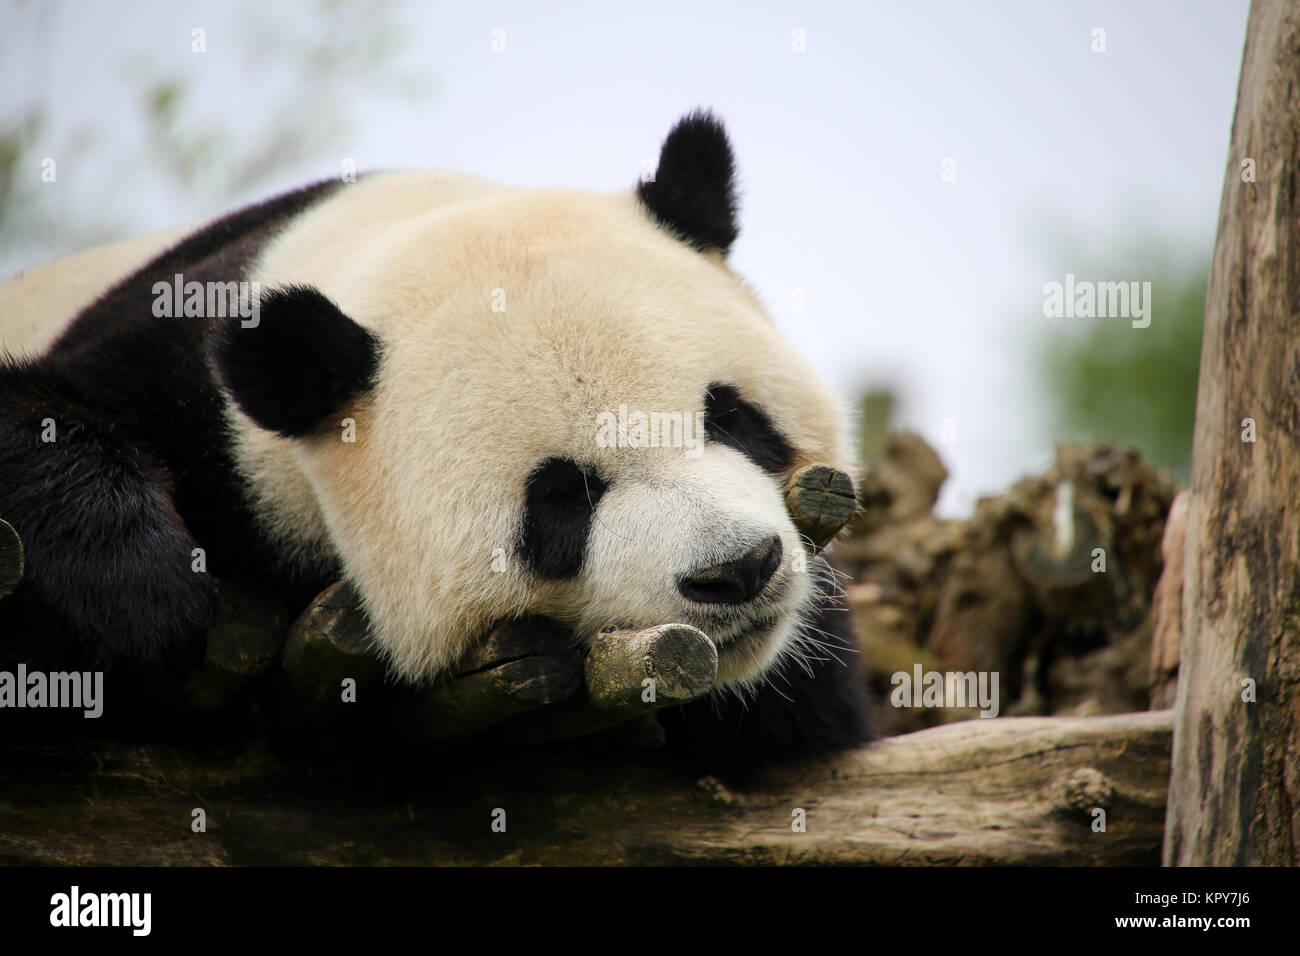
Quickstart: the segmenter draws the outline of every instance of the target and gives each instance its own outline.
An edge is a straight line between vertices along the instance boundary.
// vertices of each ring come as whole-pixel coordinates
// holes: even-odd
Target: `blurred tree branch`
[[[162,224],[143,222],[147,201],[163,204],[167,224],[188,221],[285,184],[346,142],[369,95],[421,98],[429,94],[428,78],[405,73],[401,60],[406,34],[400,22],[406,0],[316,0],[311,9],[294,8],[291,22],[280,22],[274,9],[247,0],[229,22],[239,31],[207,36],[206,42],[240,50],[237,76],[209,72],[210,53],[193,53],[194,66],[183,71],[164,66],[157,47],[126,51],[119,79],[125,93],[110,115],[83,115],[64,100],[55,103],[49,64],[55,61],[50,20],[60,12],[56,4],[16,9],[0,51],[7,59],[27,50],[33,76],[0,125],[0,273]],[[70,196],[55,207],[41,173],[46,156],[59,161],[59,184],[74,182]],[[212,83],[223,83],[224,98],[214,101]],[[255,104],[242,98],[250,85],[259,95]],[[190,35],[180,35],[174,41],[189,50]],[[344,155],[329,164],[336,173]],[[69,168],[78,169],[76,181],[68,178]],[[138,125],[144,146],[132,136]]]

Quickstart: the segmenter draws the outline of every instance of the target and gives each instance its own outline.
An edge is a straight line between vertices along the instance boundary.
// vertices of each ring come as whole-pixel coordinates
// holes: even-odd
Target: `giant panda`
[[[387,172],[307,186],[196,227],[97,249],[17,276],[0,287],[0,513],[26,542],[29,572],[0,608],[0,648],[37,666],[135,667],[194,662],[213,611],[216,580],[267,583],[299,607],[330,582],[346,576],[361,596],[375,643],[398,676],[417,682],[441,674],[495,621],[524,614],[555,619],[585,641],[604,628],[683,622],[699,627],[719,649],[718,688],[708,699],[664,715],[673,740],[729,763],[846,748],[870,735],[846,612],[821,557],[802,568],[803,542],[784,506],[783,479],[803,461],[852,469],[847,411],[726,264],[737,230],[736,166],[725,129],[712,113],[686,115],[664,139],[655,176],[619,193],[513,188],[447,172]],[[623,409],[680,414],[705,431],[690,449],[596,440],[598,421]],[[160,315],[159,302],[179,276],[186,283],[247,282],[259,291],[255,316]],[[208,573],[194,573],[192,555],[201,547]]]

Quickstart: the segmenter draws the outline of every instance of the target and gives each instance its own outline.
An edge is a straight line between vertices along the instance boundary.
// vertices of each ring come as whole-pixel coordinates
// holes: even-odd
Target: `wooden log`
[[[740,811],[722,836],[714,834],[705,846],[685,846],[680,861],[717,859],[721,843],[744,861],[908,865],[978,864],[983,865],[1151,865],[1158,862],[1163,824],[1163,795],[1167,793],[1172,712],[1164,711],[1091,718],[1019,718],[975,719],[892,738],[827,760],[789,765],[766,774],[752,793],[737,794],[733,804]],[[791,808],[806,810],[807,834],[791,833]],[[1095,831],[1096,809],[1105,810],[1105,831]]]
[[[1125,578],[1113,537],[1113,524],[1106,510],[1112,503],[1084,489],[1083,501],[1075,502],[1075,482],[1064,480],[1041,503],[1035,524],[1015,530],[1010,536],[1010,551],[1016,571],[1027,586],[1039,611],[1050,618],[1068,620],[1080,618],[1079,609],[1089,607],[1113,608],[1119,605]],[[1106,573],[1098,573],[1095,569],[1098,551],[1110,558]]]
[[[833,757],[782,765],[742,791],[711,777],[693,782],[659,760],[642,757],[597,761],[547,748],[524,750],[471,769],[441,763],[431,781],[378,788],[373,773],[418,774],[420,761],[397,761],[357,775],[305,774],[255,743],[237,760],[209,748],[103,743],[66,752],[0,740],[0,790],[7,798],[0,824],[0,860],[10,864],[240,863],[307,864],[621,864],[1150,865],[1158,862],[1168,781],[1172,712],[1162,711],[1105,717],[978,719],[897,737]],[[198,841],[187,830],[192,806],[210,807],[209,831]],[[506,812],[507,830],[492,832],[494,807]],[[1105,831],[1093,830],[1098,808],[1105,811]],[[408,800],[394,802],[388,794],[401,790]]]
[[[668,624],[637,630],[610,630],[599,634],[585,656],[583,689],[570,700],[542,714],[512,721],[502,727],[502,733],[518,741],[535,742],[572,738],[620,724],[666,706],[691,702],[709,693],[716,679],[718,663],[717,647],[703,632],[686,624]]]
[[[23,546],[18,534],[14,528],[4,520],[0,520],[0,600],[4,599],[16,589],[24,573],[25,557]]]
[[[847,474],[823,464],[811,464],[796,470],[788,481],[785,501],[789,513],[798,531],[807,538],[814,554],[823,549],[853,517],[856,506],[853,482]]]
[[[584,666],[587,696],[595,705],[610,712],[639,711],[648,691],[659,705],[686,703],[702,696],[711,689],[717,673],[718,656],[715,644],[701,631],[686,624],[667,624],[638,630],[609,630],[599,635],[588,652]]]
[[[690,626],[671,624],[635,631],[613,631],[601,635],[587,651],[566,627],[545,618],[527,617],[499,624],[463,657],[451,674],[391,702],[399,711],[397,721],[420,745],[456,741],[505,723],[502,734],[515,740],[533,742],[576,737],[628,721],[666,705],[687,702],[708,693],[717,672],[717,652],[709,638]],[[387,668],[369,639],[367,621],[356,592],[344,581],[324,591],[293,625],[283,646],[282,665],[288,689],[285,717],[302,728],[312,720],[341,715],[343,680],[353,679],[357,698],[381,678]],[[642,701],[646,679],[653,680],[654,701]],[[545,707],[540,719],[533,712]]]
[[[1255,0],[1251,7],[1206,306],[1194,436],[1191,493],[1186,524],[1183,635],[1179,664],[1173,773],[1164,859],[1170,865],[1300,865],[1300,639],[1300,352],[1300,117],[1300,6],[1292,0]]]
[[[525,618],[500,624],[461,663],[456,673],[418,692],[408,718],[415,739],[423,745],[464,738],[515,716],[572,698],[582,687],[584,653],[569,631],[553,621],[539,618]]]
[[[239,692],[270,671],[284,647],[290,617],[283,604],[273,596],[222,581],[218,588],[218,614],[207,636],[204,660],[200,667],[186,675],[184,693],[189,707],[201,712],[215,712],[236,697]]]
[[[281,663],[291,697],[290,712],[298,716],[323,715],[336,710],[343,702],[343,681],[351,679],[358,696],[383,676],[386,668],[370,641],[367,619],[359,596],[348,581],[341,581],[322,592],[291,627],[283,648]]]
[[[858,508],[852,522],[854,533],[869,531],[930,516],[949,473],[939,456],[922,437],[913,431],[887,432],[883,439],[883,457],[875,456],[864,449],[865,465],[854,484]],[[870,414],[865,406],[861,414]]]

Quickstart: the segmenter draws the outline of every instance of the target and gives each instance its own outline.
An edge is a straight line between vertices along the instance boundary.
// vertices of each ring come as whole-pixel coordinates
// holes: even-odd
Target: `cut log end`
[[[853,517],[856,506],[855,492],[852,480],[848,474],[823,464],[812,464],[799,469],[793,473],[787,486],[786,507],[798,531],[808,539],[815,553],[823,549]]]
[[[588,653],[584,667],[589,698],[597,705],[613,708],[628,706],[638,709],[649,688],[653,687],[654,702],[659,706],[689,702],[706,694],[712,687],[717,675],[718,655],[714,643],[698,629],[684,624],[667,624],[638,630],[610,631],[599,634]]]
[[[698,629],[684,624],[665,624],[642,629],[605,631],[596,637],[583,662],[582,681],[586,688],[556,708],[507,723],[502,729],[503,736],[519,741],[533,743],[574,738],[631,721],[666,706],[685,703],[707,695],[716,680],[718,661],[716,645]]]

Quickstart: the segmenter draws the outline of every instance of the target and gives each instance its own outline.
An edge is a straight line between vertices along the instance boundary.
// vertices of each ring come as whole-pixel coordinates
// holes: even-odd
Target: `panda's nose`
[[[783,552],[780,536],[774,535],[751,548],[737,559],[697,569],[679,579],[678,588],[682,595],[694,602],[710,604],[741,604],[750,601],[760,593],[780,565]]]

